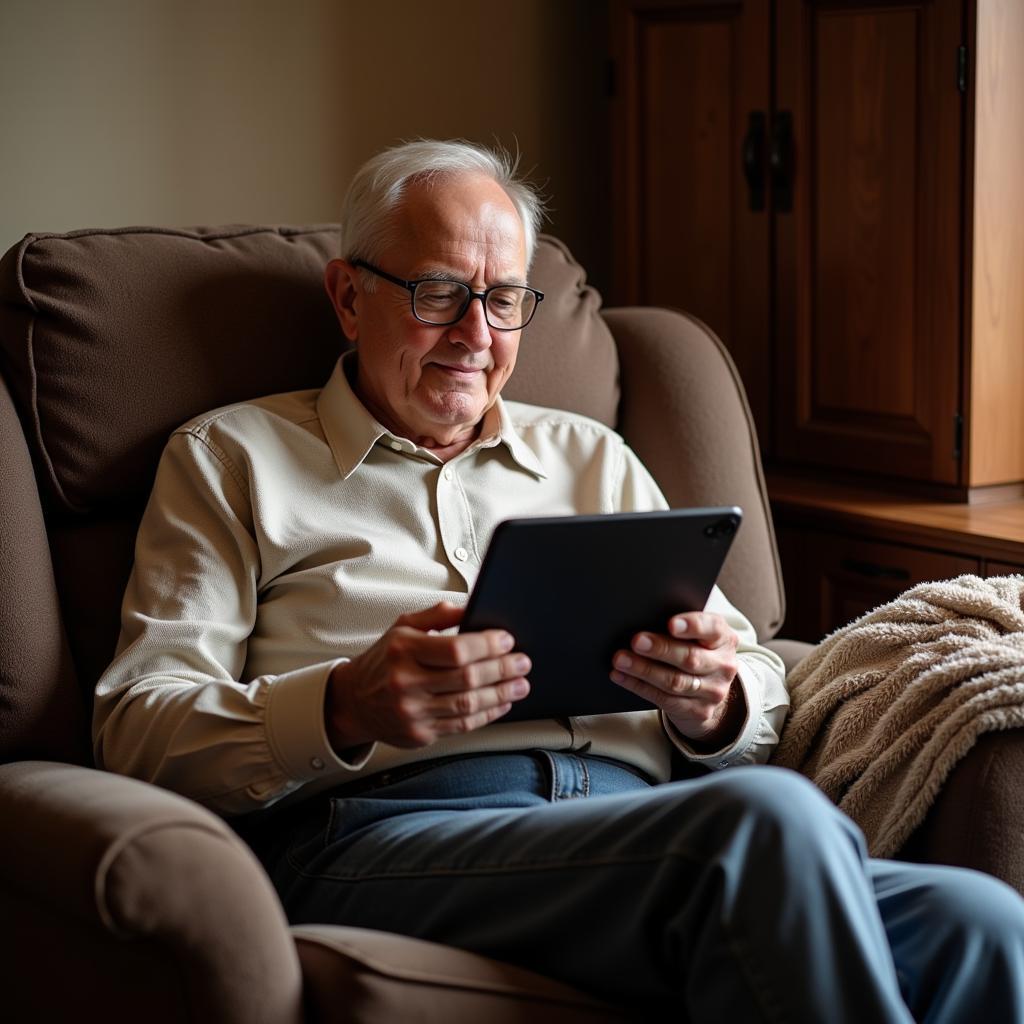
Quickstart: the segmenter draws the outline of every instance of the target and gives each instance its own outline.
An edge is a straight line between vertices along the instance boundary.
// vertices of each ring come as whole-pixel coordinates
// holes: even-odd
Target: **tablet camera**
[[[713,540],[720,541],[729,540],[735,535],[738,525],[735,519],[726,517],[709,524],[704,529],[704,534]]]

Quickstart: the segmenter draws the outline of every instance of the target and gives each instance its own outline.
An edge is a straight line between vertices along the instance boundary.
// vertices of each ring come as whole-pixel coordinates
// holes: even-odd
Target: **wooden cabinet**
[[[613,301],[679,306],[704,319],[726,342],[743,377],[768,461],[895,477],[938,485],[948,499],[966,499],[974,490],[1024,481],[1024,166],[1024,2],[1011,0],[613,0],[615,245]]]
[[[915,584],[932,580],[948,579],[966,573],[978,574],[981,570],[980,560],[960,554],[870,540],[854,535],[787,525],[783,521],[776,532],[785,572],[787,615],[782,633],[786,637],[816,642],[828,633],[882,604],[895,598]]]
[[[770,5],[763,0],[729,3],[682,2],[612,4],[613,101],[613,285],[610,299],[619,304],[650,304],[681,308],[707,322],[728,346],[744,381],[760,436],[769,437],[769,379],[772,373],[771,318],[772,277],[770,195],[766,177],[771,85]],[[751,183],[743,172],[744,145]]]
[[[1024,500],[977,505],[921,501],[886,493],[775,475],[768,481],[786,587],[787,614],[781,635],[814,642],[867,611],[897,596],[916,583],[950,578],[967,573],[990,576],[1024,573]]]

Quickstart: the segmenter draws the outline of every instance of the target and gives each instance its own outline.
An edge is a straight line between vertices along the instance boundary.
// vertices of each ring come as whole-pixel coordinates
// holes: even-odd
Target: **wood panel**
[[[906,287],[915,277],[914,225],[904,214],[914,209],[916,146],[891,144],[892,140],[916,138],[917,11],[904,9],[881,17],[852,12],[825,12],[817,19],[814,121],[813,125],[814,194],[813,338],[828,339],[828,346],[814,353],[812,394],[817,417],[848,410],[904,417],[914,416],[914,346],[905,342],[916,337],[912,288]]]
[[[770,113],[770,5],[762,0],[621,0],[612,6],[612,46],[616,84],[613,100],[614,263],[612,301],[619,304],[652,304],[681,308],[705,321],[727,346],[744,382],[762,443],[770,449],[771,310],[771,264],[769,208],[753,211],[741,159],[751,112]],[[762,147],[757,157],[766,174],[767,151]]]
[[[962,105],[955,74],[962,19],[960,0],[922,0],[918,3],[777,1],[777,108],[792,111],[796,163],[793,213],[776,216],[777,412],[776,451],[786,459],[951,483],[961,482],[954,452],[954,418],[960,410],[961,153]]]
[[[767,480],[772,507],[792,520],[795,516],[817,523],[829,522],[833,529],[863,532],[898,540],[971,552],[978,557],[993,557],[1007,561],[1024,560],[1024,502],[1019,499],[980,504],[972,504],[925,500],[893,492],[772,473]]]
[[[783,525],[779,530],[779,545],[787,597],[787,618],[780,635],[814,642],[865,613],[895,598],[917,583],[951,578],[980,571],[980,560],[966,556],[886,543]]]
[[[969,482],[975,486],[1024,479],[1024,235],[1024,61],[1024,4],[1019,0],[986,0],[978,4],[972,66],[976,69],[972,84],[974,124],[970,208],[973,219],[972,277],[969,281],[969,321],[972,339],[970,367]]]
[[[993,560],[987,560],[984,566],[984,574],[988,577],[994,576],[1017,575],[1024,575],[1024,563],[1010,563]]]

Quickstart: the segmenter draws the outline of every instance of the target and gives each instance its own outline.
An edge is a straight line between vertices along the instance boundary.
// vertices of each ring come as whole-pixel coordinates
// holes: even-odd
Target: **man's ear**
[[[353,343],[358,342],[358,300],[361,294],[361,284],[358,270],[346,260],[336,258],[329,261],[325,269],[324,284],[342,330],[348,340]]]

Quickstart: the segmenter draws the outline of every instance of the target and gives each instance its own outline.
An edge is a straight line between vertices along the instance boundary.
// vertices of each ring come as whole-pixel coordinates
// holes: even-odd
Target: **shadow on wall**
[[[344,111],[345,181],[365,159],[386,146],[415,137],[464,138],[486,144],[498,143],[522,156],[522,168],[550,199],[550,219],[545,228],[565,240],[600,289],[607,276],[610,229],[608,221],[607,3],[603,0],[525,0],[504,8],[462,0],[441,0],[425,6],[417,0],[394,0],[385,7],[370,5],[347,6],[342,33],[339,111]]]
[[[234,223],[314,223],[334,221],[351,172],[371,154],[406,137],[459,137],[516,148],[552,200],[551,231],[564,238],[600,284],[607,264],[606,0],[525,0],[503,6],[464,0],[391,0],[383,4],[312,0],[288,6],[269,0],[107,0],[101,5],[83,5],[74,0],[5,0],[0,7],[0,131],[9,144],[1,170],[0,251],[27,233],[142,224],[188,226]]]

